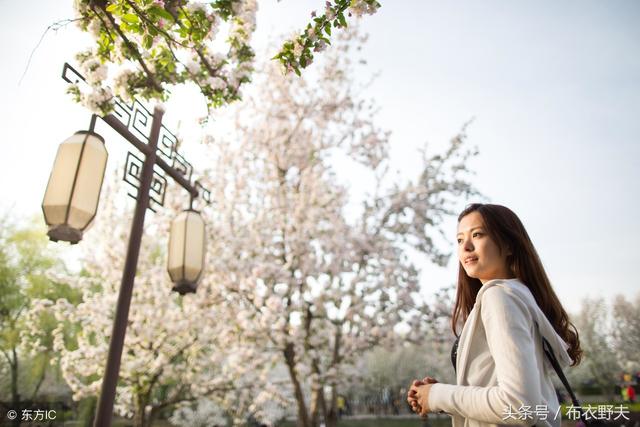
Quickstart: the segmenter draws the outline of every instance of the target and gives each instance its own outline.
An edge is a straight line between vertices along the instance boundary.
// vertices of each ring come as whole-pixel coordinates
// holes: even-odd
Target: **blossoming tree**
[[[50,366],[54,357],[53,334],[57,322],[41,308],[52,304],[59,297],[75,303],[79,295],[63,283],[49,280],[46,273],[51,270],[62,271],[65,265],[56,257],[47,243],[42,223],[17,226],[6,213],[0,219],[0,399],[10,401],[11,408],[19,408],[24,401],[32,401],[40,397],[48,379],[55,376],[55,367]],[[74,332],[68,328],[63,327],[58,330],[59,336],[71,339]],[[29,339],[35,329],[39,338],[33,341]],[[19,425],[19,419],[12,424]],[[31,345],[37,341],[37,346]]]
[[[214,171],[216,212],[210,223],[209,253],[215,254],[209,279],[233,298],[243,336],[263,346],[262,352],[277,355],[287,368],[300,426],[316,426],[323,418],[328,426],[335,425],[338,389],[347,381],[357,380],[352,364],[364,351],[378,345],[391,345],[398,339],[411,339],[398,333],[398,325],[406,323],[419,333],[436,315],[419,296],[419,268],[407,257],[407,250],[418,251],[440,266],[448,257],[433,241],[458,199],[476,193],[468,179],[466,160],[475,153],[466,147],[464,131],[454,137],[445,153],[432,156],[423,155],[424,164],[416,180],[403,184],[388,185],[388,134],[374,124],[373,104],[364,99],[352,78],[353,41],[348,38],[328,54],[317,78],[283,77],[275,67],[269,67],[257,90],[237,116],[235,143],[224,144],[218,141],[210,147],[218,159]],[[357,210],[334,164],[346,164],[352,175],[369,176],[373,184],[371,193],[362,196]],[[358,215],[347,214],[355,209]]]
[[[121,416],[132,418],[136,427],[148,427],[161,411],[179,407],[204,397],[211,399],[232,416],[234,425],[241,425],[249,413],[259,419],[262,415],[260,407],[250,408],[255,399],[267,399],[272,390],[266,389],[251,400],[247,399],[238,378],[246,377],[248,367],[256,377],[268,368],[269,356],[255,352],[251,343],[241,341],[238,336],[233,307],[225,304],[222,296],[213,289],[202,289],[198,294],[181,296],[171,292],[172,285],[166,271],[165,247],[171,215],[176,209],[166,208],[148,220],[133,294],[116,395],[115,410]],[[62,299],[47,308],[58,318],[59,327],[54,333],[54,348],[58,355],[64,378],[73,391],[75,400],[99,394],[102,381],[125,252],[125,244],[130,221],[122,218],[128,214],[116,200],[126,196],[120,192],[116,199],[112,190],[103,199],[95,226],[86,234],[81,247],[84,251],[82,273],[74,276],[57,277],[82,293],[82,301],[75,306]],[[69,322],[78,326],[77,342],[70,345],[63,335],[64,328]],[[30,341],[37,341],[37,330]],[[228,397],[232,395],[238,399],[233,402]],[[174,199],[173,208],[180,204]]]
[[[210,108],[220,106],[240,98],[240,88],[252,78],[254,53],[251,44],[251,37],[256,27],[256,0],[217,0],[207,3],[189,0],[76,0],[77,23],[94,37],[94,44],[90,49],[77,55],[82,71],[90,86],[89,91],[75,84],[69,90],[77,100],[96,112],[105,113],[111,110],[113,94],[127,100],[137,96],[147,99],[166,100],[173,86],[190,82],[196,84]],[[347,16],[374,13],[380,5],[376,0],[328,0],[323,14],[312,13],[312,20],[301,33],[292,40],[285,42],[275,57],[281,62],[286,70],[298,73],[312,62],[314,53],[323,50],[330,41],[332,29],[347,27]],[[215,48],[222,43],[226,49]]]

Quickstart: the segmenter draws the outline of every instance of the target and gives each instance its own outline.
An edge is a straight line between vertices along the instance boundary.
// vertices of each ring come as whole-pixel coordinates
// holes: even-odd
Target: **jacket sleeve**
[[[537,364],[531,314],[524,302],[500,286],[492,286],[483,293],[481,304],[481,319],[484,325],[489,350],[495,363],[497,385],[485,387],[479,386],[463,386],[437,383],[432,386],[429,395],[429,405],[432,411],[441,411],[488,423],[501,424],[533,425],[536,421],[536,405],[542,405],[542,401],[540,372]],[[528,405],[530,413],[522,413]]]

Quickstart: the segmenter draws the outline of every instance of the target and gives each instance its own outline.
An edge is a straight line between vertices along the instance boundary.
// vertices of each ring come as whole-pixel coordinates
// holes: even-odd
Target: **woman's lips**
[[[464,264],[469,264],[474,263],[478,261],[478,258],[474,257],[470,258],[466,258],[464,261]]]

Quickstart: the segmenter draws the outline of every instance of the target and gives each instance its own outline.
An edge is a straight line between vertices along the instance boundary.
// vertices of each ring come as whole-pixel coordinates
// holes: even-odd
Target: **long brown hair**
[[[458,223],[467,215],[473,212],[477,212],[482,216],[487,234],[497,245],[501,251],[508,248],[510,253],[507,257],[508,266],[512,274],[528,287],[535,299],[539,307],[553,326],[555,330],[569,346],[567,351],[573,361],[572,366],[579,364],[582,357],[578,333],[561,304],[553,289],[537,252],[521,221],[514,212],[504,206],[492,204],[476,204],[468,205],[460,214],[458,218]],[[456,297],[451,324],[454,334],[458,337],[457,326],[460,320],[464,323],[473,307],[478,293],[482,285],[479,279],[469,277],[459,262],[458,283]]]

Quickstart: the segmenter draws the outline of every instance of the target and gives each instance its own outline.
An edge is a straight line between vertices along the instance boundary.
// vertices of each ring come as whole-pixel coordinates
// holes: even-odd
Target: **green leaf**
[[[135,24],[139,22],[139,19],[137,15],[128,13],[122,16],[122,20],[126,22],[131,24]]]
[[[147,34],[143,36],[143,47],[146,49],[150,49],[153,44],[153,38],[151,35]]]
[[[347,23],[343,13],[339,13],[338,15],[338,19],[340,23],[343,27],[347,27]]]
[[[116,4],[111,4],[106,7],[106,11],[109,12],[113,13],[116,10],[117,6]]]
[[[164,19],[168,20],[169,22],[173,22],[174,20],[173,16],[167,11],[163,8],[162,8],[155,6],[152,9],[154,13],[155,13]]]
[[[329,24],[327,25],[325,25],[324,29],[327,35],[331,36],[331,25]]]

